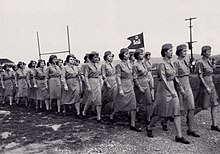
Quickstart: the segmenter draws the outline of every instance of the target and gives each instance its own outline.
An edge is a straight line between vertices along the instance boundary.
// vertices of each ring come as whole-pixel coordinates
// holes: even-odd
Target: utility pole
[[[189,17],[191,18],[185,19],[185,21],[188,21],[189,19],[190,24],[189,29],[190,27],[190,40],[191,41],[187,42],[190,50],[191,50],[191,58],[189,59],[193,60],[193,49],[192,44],[198,41],[193,41],[192,36],[192,26],[193,28],[192,24],[192,20],[197,18],[194,17],[194,18]]]
[[[195,18],[190,17],[190,18],[184,20],[187,21],[189,20],[190,24],[189,26],[190,30],[190,40],[191,41],[187,42],[190,50],[191,50],[191,54],[190,61],[191,66],[190,69],[191,67],[190,71],[193,72],[194,72],[195,68],[195,61],[193,57],[193,48],[192,44],[198,41],[193,41],[192,36],[192,26],[193,28],[192,24],[192,20],[197,19],[194,17]]]
[[[37,34],[37,39],[38,49],[39,55],[39,59],[41,59],[41,54],[40,47],[39,36],[38,32],[36,32]]]

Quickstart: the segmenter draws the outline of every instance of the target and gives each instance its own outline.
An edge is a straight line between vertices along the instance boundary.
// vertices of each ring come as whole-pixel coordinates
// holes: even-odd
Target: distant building
[[[5,64],[14,65],[16,64],[12,61],[6,58],[0,58],[0,66],[3,66]]]

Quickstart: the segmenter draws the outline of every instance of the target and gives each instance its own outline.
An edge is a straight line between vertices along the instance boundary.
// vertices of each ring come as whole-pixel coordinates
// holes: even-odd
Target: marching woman
[[[129,61],[131,65],[132,66],[133,66],[135,62],[134,51],[130,51],[129,54]]]
[[[144,58],[144,51],[141,49],[137,49],[134,54],[135,59],[137,60],[134,65],[133,67],[134,75],[134,89],[136,97],[137,102],[137,106],[138,104],[140,109],[140,103],[143,107],[144,105],[145,111],[144,119],[147,125],[148,124],[149,124],[152,111],[152,104],[151,93],[149,83],[148,73],[149,73],[148,69],[143,60]]]
[[[196,102],[196,108],[199,107],[197,108],[201,109],[196,112],[197,113],[203,109],[208,109],[206,108],[211,107],[211,111],[212,123],[211,130],[213,130],[219,132],[220,132],[220,128],[217,125],[217,113],[218,101],[218,97],[213,80],[212,76],[213,72],[213,67],[209,59],[211,55],[211,46],[203,46],[201,50],[202,59],[197,62],[196,67],[196,71],[198,74],[200,82],[200,84],[198,96]]]
[[[64,90],[62,94],[62,102],[64,106],[64,113],[66,113],[66,105],[69,105],[74,104],[77,112],[77,117],[80,117],[80,90],[81,82],[80,75],[80,71],[78,67],[74,65],[74,61],[76,60],[75,56],[71,54],[66,57],[65,65],[62,70],[62,73],[61,80],[64,86]]]
[[[137,107],[136,104],[136,100],[133,85],[132,67],[128,61],[129,57],[129,49],[127,48],[123,48],[120,50],[119,57],[121,60],[121,62],[120,63],[116,65],[116,78],[118,90],[118,93],[117,93],[114,105],[114,110],[110,116],[110,120],[113,124],[113,119],[115,114],[119,111],[129,111],[131,115],[131,121],[130,130],[133,130],[139,132],[142,130],[135,125],[136,115],[136,111]]]
[[[50,106],[52,105],[52,101],[56,101],[57,105],[57,113],[60,114],[60,110],[61,104],[60,100],[61,98],[61,72],[60,67],[56,65],[57,63],[57,57],[56,55],[52,55],[49,57],[49,61],[50,65],[47,69],[46,72],[46,76],[48,83],[47,82],[48,86],[50,99]]]
[[[104,81],[102,89],[102,103],[106,103],[102,105],[104,107],[107,103],[111,103],[111,107],[113,107],[117,93],[117,85],[115,73],[115,68],[112,63],[114,56],[111,51],[106,51],[103,58],[105,61],[105,62],[101,67],[102,77]]]
[[[84,116],[85,118],[86,111],[89,105],[93,105],[96,109],[97,115],[97,121],[98,123],[102,122],[101,119],[101,108],[102,104],[101,99],[101,86],[99,77],[101,72],[101,70],[99,66],[97,64],[99,60],[99,55],[98,53],[93,51],[90,55],[89,53],[89,58],[90,62],[86,65],[85,66],[85,82],[88,93],[87,95],[89,95],[88,98],[89,98],[86,102],[86,103],[82,112],[82,116]]]
[[[81,98],[81,103],[80,103],[83,110],[85,104],[88,104],[85,102],[89,101],[90,97],[89,99],[88,95],[89,97],[86,84],[85,79],[85,67],[89,62],[89,54],[86,54],[84,57],[84,64],[81,65],[81,75],[80,75],[82,83],[81,97],[82,99]]]
[[[37,65],[37,67],[35,71],[35,81],[37,86],[36,91],[36,104],[35,108],[37,112],[39,108],[41,109],[42,107],[42,103],[45,102],[46,110],[47,111],[51,110],[51,106],[49,106],[49,94],[48,90],[46,74],[45,61],[41,59],[39,59]]]
[[[188,127],[187,134],[194,137],[200,137],[194,130],[193,132],[194,116],[195,105],[194,102],[194,98],[190,84],[189,80],[190,70],[189,64],[186,62],[185,58],[187,54],[187,47],[185,44],[181,44],[179,45],[178,45],[176,50],[176,54],[178,57],[176,61],[175,60],[174,65],[176,69],[176,74],[179,81],[185,91],[186,95],[185,93],[184,97],[179,93],[178,93],[180,105],[180,109],[183,110],[187,111],[187,123]]]
[[[25,106],[28,107],[28,101],[27,96],[28,98],[28,92],[30,85],[30,83],[28,77],[28,72],[25,68],[25,63],[23,62],[19,62],[17,65],[18,69],[15,73],[15,83],[17,90],[17,100],[16,104],[20,104],[19,103],[23,98],[25,101]]]
[[[176,73],[175,68],[171,60],[173,52],[173,48],[172,44],[164,44],[162,47],[161,54],[163,58],[163,61],[159,64],[158,71],[158,83],[156,95],[156,98],[154,106],[154,115],[150,123],[146,128],[148,137],[154,137],[152,133],[152,129],[154,124],[160,119],[163,118],[174,117],[174,123],[176,131],[176,136],[175,138],[176,142],[180,142],[185,144],[189,144],[189,141],[188,141],[182,136],[181,125],[180,109],[179,100],[174,84],[179,88],[180,91],[184,96],[185,92],[184,90],[179,83],[177,78],[175,77]]]
[[[156,68],[154,68],[152,63],[150,62],[151,54],[150,52],[146,52],[144,58],[145,58],[144,62],[147,67],[148,71],[149,85],[150,85],[151,93],[152,100],[153,102],[155,98],[154,83],[154,79],[152,73],[152,71],[156,70]]]
[[[28,91],[29,93],[28,98],[31,106],[33,102],[36,106],[36,88],[35,73],[36,61],[31,60],[29,64],[28,65],[29,70],[28,72],[28,76],[30,84],[29,91]]]
[[[14,85],[13,81],[14,79],[14,75],[13,71],[10,70],[10,66],[7,64],[6,63],[3,67],[3,68],[5,71],[1,73],[1,83],[3,90],[2,97],[2,101],[4,105],[5,103],[5,101],[8,97],[9,101],[10,106],[12,106],[13,98],[14,89]]]

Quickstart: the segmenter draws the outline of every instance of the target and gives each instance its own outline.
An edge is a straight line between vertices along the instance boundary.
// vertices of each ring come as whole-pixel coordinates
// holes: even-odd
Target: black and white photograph
[[[220,153],[220,33],[220,1],[216,0],[127,0],[0,0],[0,153],[5,154],[115,154],[214,154]]]

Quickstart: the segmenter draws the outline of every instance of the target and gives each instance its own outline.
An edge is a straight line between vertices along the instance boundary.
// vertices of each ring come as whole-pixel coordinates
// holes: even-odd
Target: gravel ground
[[[182,127],[183,135],[192,143],[188,145],[186,145],[174,142],[175,130],[172,122],[168,122],[169,131],[167,132],[163,131],[159,123],[155,127],[153,132],[155,136],[154,138],[148,138],[146,134],[145,127],[141,119],[141,115],[138,116],[138,123],[143,129],[141,133],[130,131],[129,129],[129,125],[127,113],[119,113],[116,118],[116,123],[113,125],[110,124],[108,118],[110,111],[108,110],[104,111],[103,119],[104,123],[100,124],[96,122],[95,117],[92,113],[89,113],[88,119],[84,120],[78,119],[73,115],[65,116],[50,114],[44,112],[38,113],[30,109],[19,107],[0,106],[0,153],[13,153],[17,154],[36,153],[61,153],[65,154],[74,153],[85,154],[107,153],[124,154],[124,153],[165,154],[216,154],[220,153],[220,133],[216,132],[210,130],[211,121],[210,110],[205,110],[196,115],[194,129],[202,136],[199,138],[195,138],[187,136],[186,133],[187,128],[185,123],[186,119],[182,116]],[[195,80],[191,80],[194,91],[198,90],[197,82]],[[218,76],[215,80],[217,89],[219,94],[220,84]],[[218,108],[218,119],[220,119],[220,108]]]

